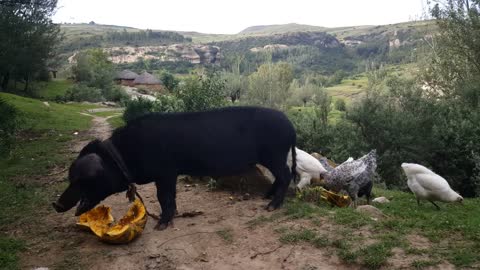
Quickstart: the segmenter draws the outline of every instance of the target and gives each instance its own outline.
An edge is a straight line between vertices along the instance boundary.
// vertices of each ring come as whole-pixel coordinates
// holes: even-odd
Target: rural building
[[[133,83],[134,87],[140,87],[148,89],[148,90],[161,91],[163,88],[161,81],[158,78],[151,74],[145,71],[134,79]]]
[[[139,75],[136,73],[129,70],[124,70],[122,71],[117,73],[115,79],[115,81],[119,84],[127,86],[134,86],[134,81]]]

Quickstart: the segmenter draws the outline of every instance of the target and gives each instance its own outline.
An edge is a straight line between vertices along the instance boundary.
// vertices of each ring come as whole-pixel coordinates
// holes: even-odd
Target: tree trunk
[[[25,81],[24,92],[26,93],[28,91],[29,83],[29,77],[27,74],[25,77]]]
[[[8,86],[9,80],[10,75],[9,72],[6,72],[3,76],[3,80],[1,85],[1,89],[5,91],[6,91]]]

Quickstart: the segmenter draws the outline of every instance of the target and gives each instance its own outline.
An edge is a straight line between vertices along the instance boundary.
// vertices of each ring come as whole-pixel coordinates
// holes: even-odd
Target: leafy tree
[[[224,82],[224,95],[230,98],[233,104],[234,103],[242,98],[247,89],[248,85],[248,80],[242,75],[238,73],[226,72],[222,72],[221,77]]]
[[[155,101],[148,100],[143,98],[139,98],[135,100],[131,100],[126,102],[126,107],[125,111],[123,115],[123,119],[128,122],[141,116],[149,113],[156,112],[168,113],[173,112],[180,112],[185,110],[184,102],[173,95],[159,95]]]
[[[316,115],[323,127],[326,127],[328,124],[328,117],[329,113],[331,110],[331,101],[332,99],[322,88],[316,87],[314,88],[313,89],[313,93],[312,100],[315,105],[315,107],[314,107]]]
[[[108,55],[101,49],[92,49],[77,53],[74,59],[76,63],[72,67],[72,73],[76,81],[84,83],[91,87],[101,88],[99,89],[110,87],[113,81],[114,75],[114,68],[112,62],[108,59]]]
[[[460,98],[464,100],[466,105],[477,108],[480,103],[480,84],[478,80],[480,76],[480,1],[456,0],[449,0],[445,3],[437,4],[432,8],[431,12],[437,23],[441,35],[435,38],[429,43],[431,47],[430,63],[424,79],[428,85],[430,91],[429,94],[444,98]]]
[[[335,109],[339,111],[346,111],[346,103],[344,99],[340,98],[338,98],[335,102]]]
[[[213,108],[225,106],[224,83],[219,77],[218,73],[209,73],[206,75],[199,76],[197,75],[186,79],[181,83],[180,83],[176,92],[176,96],[184,102],[186,112],[187,111],[202,111]]]
[[[160,75],[160,79],[165,87],[169,92],[173,92],[174,90],[177,86],[179,82],[178,78],[177,80],[174,75],[167,71],[162,71],[162,72]]]
[[[269,63],[260,66],[257,71],[249,76],[249,86],[247,94],[247,101],[249,104],[260,105],[267,107],[284,109],[286,101],[289,95],[290,84],[293,80],[293,72],[291,66],[286,63],[279,63],[275,64]]]
[[[6,90],[11,79],[17,80],[22,79],[25,83],[25,92],[29,87],[29,82],[39,73],[47,69],[47,60],[53,56],[55,47],[59,42],[60,34],[60,30],[59,26],[52,23],[51,18],[56,8],[57,0],[41,0],[37,1],[0,1],[0,44],[0,67],[1,89]]]

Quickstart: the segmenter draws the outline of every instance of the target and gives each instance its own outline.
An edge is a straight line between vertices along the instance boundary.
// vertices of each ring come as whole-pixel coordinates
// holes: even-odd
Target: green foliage
[[[185,79],[178,87],[178,91],[176,91],[176,96],[183,101],[185,107],[185,111],[201,111],[224,106],[226,103],[224,95],[224,83],[216,73],[208,73],[207,75],[199,76],[195,76]]]
[[[101,89],[106,88],[111,86],[114,76],[114,71],[113,64],[109,61],[108,56],[102,49],[91,49],[86,51],[80,52],[75,55],[74,59],[76,62],[72,67],[72,73],[74,77],[77,82],[85,83],[87,86]]]
[[[186,42],[190,42],[192,38],[187,38],[180,34],[175,32],[164,31],[142,30],[130,28],[102,25],[73,24],[71,25],[62,25],[62,30],[64,30],[67,40],[63,43],[61,48],[62,52],[67,52],[89,48],[94,48],[111,46],[143,46],[163,44],[169,44]]]
[[[111,101],[118,102],[122,102],[127,100],[130,98],[126,92],[123,88],[117,85],[109,85],[111,86],[102,89],[102,95],[106,100]]]
[[[167,71],[162,71],[161,76],[160,74],[160,79],[165,87],[168,91],[173,92],[177,86],[179,82],[179,80],[175,78],[175,76],[169,72]]]
[[[65,95],[65,99],[69,101],[74,101],[79,102],[83,101],[94,102],[98,102],[103,101],[105,100],[100,89],[92,87],[90,87],[83,83],[79,83],[81,84],[76,84],[68,89]]]
[[[2,40],[0,47],[0,69],[1,89],[6,90],[11,79],[16,81],[21,79],[25,82],[24,87],[24,93],[28,95],[30,81],[35,78],[44,75],[47,69],[47,60],[54,55],[54,50],[59,42],[60,34],[59,26],[52,22],[51,17],[56,11],[57,0],[46,0],[44,1],[10,1],[0,4],[0,40]]]
[[[131,100],[126,102],[126,107],[123,116],[123,121],[128,122],[141,116],[149,113],[156,112],[168,113],[173,112],[178,112],[185,111],[185,106],[183,101],[172,95],[159,95],[155,101],[148,100],[143,98],[139,98],[135,100]]]
[[[162,61],[158,59],[138,59],[137,61],[130,63],[123,63],[117,64],[118,69],[126,69],[133,70],[139,72],[146,70],[167,70],[172,73],[179,74],[188,74],[197,66],[193,64],[188,61]]]
[[[0,158],[0,230],[4,232],[11,231],[26,224],[38,223],[37,217],[44,212],[38,209],[44,209],[45,205],[51,198],[51,194],[47,194],[45,185],[40,186],[38,180],[31,182],[54,168],[65,168],[70,161],[70,155],[58,149],[68,149],[71,143],[66,142],[72,139],[71,134],[75,131],[87,129],[91,122],[91,118],[78,113],[90,107],[85,105],[73,104],[68,105],[51,103],[49,107],[45,106],[41,101],[10,94],[0,93],[0,98],[15,107],[24,120],[20,122],[17,128],[22,136],[17,137],[18,143],[9,156]],[[25,247],[24,242],[17,237],[10,238],[0,235],[0,269],[20,269],[19,262],[19,254]],[[0,112],[0,119],[4,114]]]
[[[258,105],[272,108],[285,109],[285,104],[289,94],[290,83],[293,81],[293,73],[289,64],[283,63],[274,64],[268,63],[270,64],[265,64],[259,67],[257,71],[249,76],[249,87],[246,98],[248,103],[254,105]]]
[[[0,269],[9,269],[11,270],[16,269],[20,269],[18,263],[18,257],[17,253],[25,249],[25,244],[21,241],[14,239],[1,236],[0,235]]]
[[[39,82],[38,86],[39,90],[36,94],[37,95],[41,98],[43,99],[50,100],[56,100],[60,99],[64,97],[68,89],[72,86],[72,82],[70,80],[58,79],[56,80],[52,80],[48,82]]]
[[[85,101],[96,102],[105,100],[119,102],[128,99],[128,96],[122,88],[113,84],[114,72],[114,68],[106,53],[101,49],[91,49],[86,51],[80,52],[75,56],[76,63],[72,67],[72,73],[78,84],[73,86],[66,91],[65,98],[66,100],[77,101]]]
[[[128,122],[148,113],[154,112],[155,108],[155,102],[147,99],[142,98],[138,98],[138,99],[126,102],[125,110],[123,116],[123,120],[128,123]]]
[[[9,154],[12,146],[13,146],[15,139],[15,134],[18,128],[19,114],[18,110],[13,106],[5,101],[4,99],[0,98],[0,157]]]
[[[248,82],[247,78],[242,75],[237,71],[238,72],[224,72],[221,74],[221,78],[224,82],[224,96],[229,97],[233,104],[234,103],[243,98],[246,91],[248,87]]]
[[[346,111],[346,103],[344,99],[340,98],[339,98],[335,101],[334,105],[336,110],[341,111]]]
[[[111,128],[115,129],[125,125],[125,121],[123,119],[122,115],[117,116],[111,117],[106,121],[113,127]]]

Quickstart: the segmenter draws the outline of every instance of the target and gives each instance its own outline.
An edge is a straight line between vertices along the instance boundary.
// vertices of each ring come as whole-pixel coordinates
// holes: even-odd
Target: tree
[[[56,45],[59,43],[60,35],[60,29],[58,25],[53,24],[51,17],[54,13],[57,5],[57,0],[39,0],[35,1],[0,1],[0,44],[0,67],[1,87],[4,91],[8,86],[9,82],[12,78],[15,80],[22,79],[25,83],[25,92],[29,87],[29,81],[39,73],[47,68],[47,60],[53,56]]]
[[[338,98],[335,102],[335,109],[339,111],[346,111],[346,103],[344,99],[340,98]]]
[[[331,110],[331,101],[332,99],[322,88],[316,87],[314,88],[313,89],[313,93],[312,100],[315,105],[315,112],[317,117],[322,125],[322,127],[326,127],[328,124],[328,116]]]
[[[224,86],[223,82],[216,73],[208,73],[205,75],[200,76],[196,75],[186,79],[181,83],[179,84],[178,89],[175,93],[176,96],[183,101],[186,111],[202,111],[213,108],[221,107],[225,105]]]
[[[77,53],[74,58],[75,63],[72,67],[72,73],[74,77],[77,82],[81,82],[86,84],[90,87],[95,87],[100,89],[110,87],[113,81],[114,75],[114,68],[112,62],[108,59],[108,55],[101,49],[92,49]]]
[[[174,75],[167,71],[162,71],[162,72],[160,75],[160,79],[165,87],[169,92],[173,92],[174,90],[177,86],[179,82],[178,78],[177,80]]]
[[[249,76],[249,85],[247,95],[247,103],[255,105],[260,105],[272,108],[285,109],[286,98],[288,98],[290,85],[293,79],[293,72],[291,66],[286,63],[279,63],[275,64],[269,63],[260,66],[257,71]]]
[[[453,99],[462,98],[467,106],[476,107],[480,104],[480,84],[478,80],[480,73],[480,2],[477,0],[470,1],[466,0],[447,0],[443,5],[435,4],[431,11],[432,15],[435,19],[440,31],[440,35],[429,42],[431,48],[430,61],[428,66],[428,70],[423,79],[427,83],[430,90],[430,94],[443,98]]]
[[[224,82],[224,94],[231,99],[232,103],[234,103],[242,97],[246,91],[248,86],[248,82],[246,78],[242,75],[238,73],[226,72],[221,73],[221,77]]]

